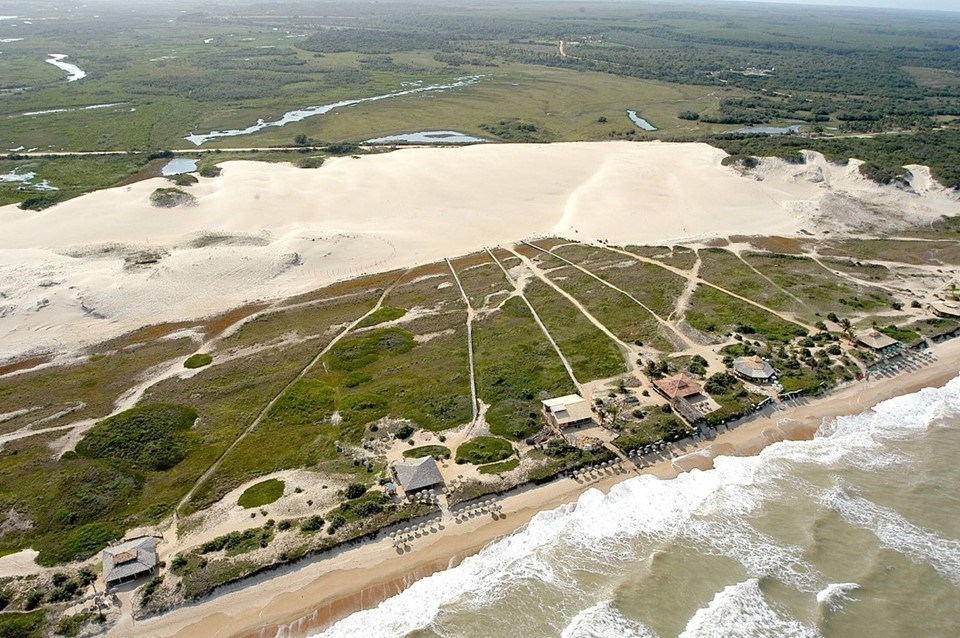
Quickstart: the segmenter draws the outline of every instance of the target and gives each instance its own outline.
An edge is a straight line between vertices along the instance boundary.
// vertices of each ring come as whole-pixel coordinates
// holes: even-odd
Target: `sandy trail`
[[[439,260],[528,237],[560,234],[579,240],[645,244],[733,234],[789,234],[830,224],[836,236],[835,222],[820,210],[826,197],[841,192],[848,210],[860,200],[898,210],[898,219],[928,221],[958,208],[955,196],[925,182],[922,196],[859,179],[854,166],[837,167],[813,155],[810,165],[794,166],[767,160],[754,176],[720,165],[725,153],[704,144],[605,142],[530,145],[493,144],[456,148],[412,148],[384,154],[329,159],[320,170],[245,161],[224,162],[222,177],[202,180],[189,191],[198,199],[195,207],[160,210],[149,206],[149,193],[170,183],[161,178],[92,193],[38,213],[0,206],[0,361],[45,351],[60,351],[113,337],[146,324],[207,316],[260,299],[275,299],[306,292],[336,280]],[[867,205],[845,217],[878,221]]]

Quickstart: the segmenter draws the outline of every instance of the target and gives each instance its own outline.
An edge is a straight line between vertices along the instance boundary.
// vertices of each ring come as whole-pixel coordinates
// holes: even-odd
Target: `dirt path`
[[[740,261],[753,272],[764,280],[776,289],[782,292],[802,306],[802,307],[812,311],[812,310],[806,302],[797,297],[787,290],[782,287],[769,277],[756,268],[745,259],[739,251],[732,251]]]
[[[574,305],[580,313],[624,351],[628,371],[633,372],[637,369],[636,361],[637,353],[636,348],[623,341],[613,333],[602,323],[597,319],[574,297],[557,285],[544,274],[542,270],[533,263],[530,259],[511,249],[507,249],[521,260],[536,277]]]
[[[178,517],[178,512],[192,497],[198,488],[218,469],[222,462],[239,444],[246,437],[260,424],[269,411],[290,387],[305,376],[328,352],[366,318],[381,308],[384,301],[389,294],[409,271],[404,271],[392,284],[385,289],[373,307],[346,327],[339,333],[290,381],[270,400],[253,421],[194,483],[186,494],[178,502],[174,511],[174,518]]]
[[[568,374],[578,391],[582,395],[583,389],[576,377],[571,366],[559,347],[533,307],[524,295],[522,287],[519,282],[514,281],[502,264],[490,250],[485,250],[501,270],[507,280],[514,288],[516,293],[524,302],[530,311],[534,319],[551,345],[554,349],[559,357]]]
[[[700,284],[713,288],[730,296],[774,315],[785,321],[802,327],[812,332],[816,332],[816,328],[805,323],[787,314],[775,310],[704,279],[698,275],[693,275],[689,272],[680,269],[618,248],[604,246],[603,248],[632,258],[638,261],[658,266],[687,279],[691,279]],[[539,250],[544,250],[534,246]]]
[[[554,257],[573,267],[596,280],[602,284],[616,291],[625,296],[642,308],[648,313],[661,325],[672,333],[688,348],[692,349],[698,346],[674,325],[658,315],[634,296],[609,282],[583,267],[551,251],[543,249],[533,244],[528,243],[524,240],[524,244],[542,252],[549,254]]]
[[[456,283],[462,298],[466,305],[467,312],[466,323],[468,343],[468,356],[472,404],[472,418],[471,425],[477,422],[478,414],[478,409],[474,357],[472,326],[475,315],[475,312],[456,272],[448,258],[444,258],[448,267]]]
[[[686,286],[676,300],[674,310],[668,318],[670,320],[680,322],[684,318],[686,310],[698,284],[697,280],[702,264],[702,260],[698,252],[693,266],[690,270],[692,276],[688,277]]]

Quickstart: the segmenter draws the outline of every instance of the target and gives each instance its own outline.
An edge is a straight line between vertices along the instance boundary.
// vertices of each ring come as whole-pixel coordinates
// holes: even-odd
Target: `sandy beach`
[[[0,208],[0,362],[48,352],[66,352],[153,323],[201,318],[260,299],[280,299],[359,275],[422,264],[536,236],[559,235],[582,241],[608,240],[616,245],[661,243],[735,234],[838,233],[865,220],[871,229],[886,223],[920,223],[956,211],[957,198],[931,181],[927,169],[915,166],[913,191],[873,183],[859,176],[856,160],[840,167],[813,153],[802,166],[769,158],[747,176],[720,164],[726,153],[704,144],[603,142],[551,144],[491,144],[457,148],[410,148],[383,154],[329,159],[319,170],[247,161],[225,162],[222,177],[206,179],[189,189],[197,205],[162,210],[149,205],[150,193],[170,183],[163,177],[92,193],[39,212],[23,211],[12,205]]]
[[[282,627],[284,636],[304,636],[358,610],[372,607],[423,577],[452,565],[524,525],[536,514],[575,501],[584,491],[598,489],[607,492],[613,485],[636,475],[628,471],[586,484],[567,478],[502,499],[504,518],[479,517],[462,524],[449,523],[446,530],[415,542],[412,551],[398,553],[387,538],[337,552],[285,571],[276,572],[226,588],[213,597],[157,617],[115,627],[110,636],[275,636]],[[937,361],[915,372],[892,378],[850,383],[825,396],[764,417],[748,421],[731,430],[720,431],[715,439],[683,450],[683,456],[643,468],[642,473],[668,480],[684,469],[709,467],[711,457],[722,454],[753,455],[776,441],[811,439],[827,418],[859,413],[889,398],[946,383],[960,372],[960,339],[933,346]]]

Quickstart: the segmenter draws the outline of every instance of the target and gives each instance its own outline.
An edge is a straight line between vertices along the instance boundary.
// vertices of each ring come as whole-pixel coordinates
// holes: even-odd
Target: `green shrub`
[[[167,404],[151,404],[132,408],[98,423],[81,439],[76,448],[77,454],[91,458],[102,458],[110,462],[125,461],[135,466],[157,471],[169,469],[184,459],[197,442],[197,437],[191,429],[199,414],[191,407]]]
[[[456,455],[456,463],[468,463],[479,465],[500,461],[508,458],[514,454],[514,450],[509,441],[497,437],[481,436],[466,442],[458,447]]]
[[[300,529],[304,532],[314,532],[322,530],[325,522],[322,516],[315,515],[310,517],[301,523]]]
[[[163,187],[155,190],[150,196],[150,201],[151,205],[161,208],[171,208],[179,206],[192,206],[196,205],[196,198],[192,195],[183,191],[178,188],[168,187]]]
[[[218,166],[214,165],[210,165],[201,167],[199,171],[199,176],[207,178],[214,178],[220,176],[223,170]]]
[[[199,182],[197,177],[188,173],[183,173],[168,177],[176,186],[188,187]]]
[[[367,491],[367,487],[360,483],[350,483],[345,490],[345,496],[349,499],[356,499],[364,495]]]
[[[185,360],[184,367],[190,369],[195,369],[209,365],[213,359],[212,355],[205,353],[196,353]]]
[[[297,163],[297,167],[305,169],[313,169],[318,168],[322,166],[324,162],[324,157],[320,156],[313,156],[307,157],[300,159]]]
[[[397,429],[395,433],[396,437],[401,440],[406,439],[412,435],[414,431],[414,429],[411,425],[407,424],[401,424]]]
[[[237,504],[246,509],[254,508],[274,502],[283,496],[285,488],[285,483],[277,479],[270,479],[257,483],[246,489],[240,496]]]

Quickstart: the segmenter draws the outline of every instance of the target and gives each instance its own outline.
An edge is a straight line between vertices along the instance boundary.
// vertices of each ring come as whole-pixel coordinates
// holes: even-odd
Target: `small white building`
[[[543,412],[550,425],[562,429],[567,427],[588,425],[594,423],[594,417],[589,402],[579,395],[573,394],[542,401]]]

